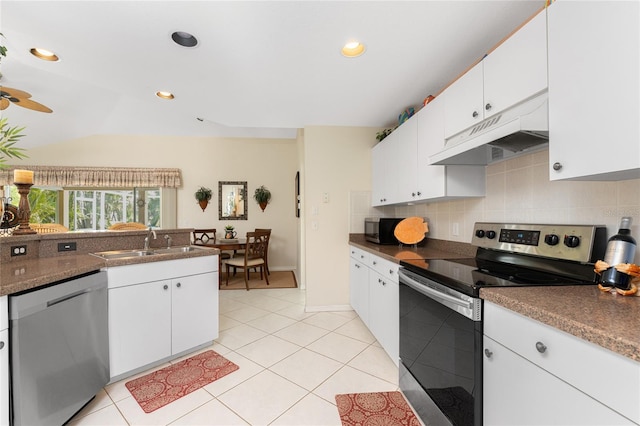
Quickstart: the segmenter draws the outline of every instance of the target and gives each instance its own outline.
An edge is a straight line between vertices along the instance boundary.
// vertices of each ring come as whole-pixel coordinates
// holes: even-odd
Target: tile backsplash
[[[609,236],[616,232],[621,216],[631,216],[633,220],[631,232],[634,238],[640,242],[640,179],[620,181],[549,181],[548,149],[486,166],[486,197],[378,208],[371,207],[371,191],[352,191],[351,196],[351,233],[363,233],[363,217],[399,217],[418,216],[428,218],[430,237],[445,240],[470,242],[474,223],[479,221],[539,223],[563,223],[605,225]],[[640,252],[636,252],[636,263],[640,265]],[[455,223],[459,232],[454,236]]]

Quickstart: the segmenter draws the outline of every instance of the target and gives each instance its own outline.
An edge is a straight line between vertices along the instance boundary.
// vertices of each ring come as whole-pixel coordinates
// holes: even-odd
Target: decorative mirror
[[[247,188],[247,181],[219,181],[218,196],[219,220],[248,220],[248,208],[246,200]]]

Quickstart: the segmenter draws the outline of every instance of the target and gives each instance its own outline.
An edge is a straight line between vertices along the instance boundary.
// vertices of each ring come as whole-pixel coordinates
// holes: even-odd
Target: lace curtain
[[[131,168],[47,166],[34,166],[22,165],[20,166],[13,166],[0,171],[0,185],[13,184],[13,169],[19,169],[30,170],[34,171],[34,185],[39,186],[66,187],[99,187],[103,188],[114,187],[150,187],[177,188],[181,186],[181,170],[176,168]]]

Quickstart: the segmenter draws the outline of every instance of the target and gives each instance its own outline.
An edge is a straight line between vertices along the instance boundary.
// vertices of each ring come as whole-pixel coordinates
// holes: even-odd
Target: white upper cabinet
[[[425,106],[417,115],[418,127],[417,154],[417,183],[415,200],[428,200],[461,197],[477,197],[485,195],[485,166],[451,166],[429,165],[429,157],[443,148],[444,144],[444,107],[446,103],[443,98],[438,97]]]
[[[418,130],[417,117],[415,114],[394,131],[397,135],[396,146],[393,148],[391,156],[387,161],[392,161],[392,174],[391,178],[397,182],[393,198],[395,202],[401,202],[409,200],[416,196],[416,186],[418,165],[416,159]]]
[[[484,80],[484,104],[483,108],[485,119],[547,89],[547,48],[546,13],[542,11],[509,38],[483,60]]]
[[[547,59],[546,14],[542,11],[462,76],[446,89],[445,116],[445,138],[448,138],[506,109],[547,89]]]
[[[550,179],[620,180],[640,177],[640,36],[640,4],[636,1],[581,2],[558,0],[548,8],[549,114],[549,139]]]

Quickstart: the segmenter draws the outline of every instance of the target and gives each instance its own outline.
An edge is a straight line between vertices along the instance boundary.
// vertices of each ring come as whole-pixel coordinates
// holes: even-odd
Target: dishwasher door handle
[[[51,300],[47,302],[47,308],[74,298],[93,291],[93,289],[84,289],[86,290],[81,290],[59,298]]]

